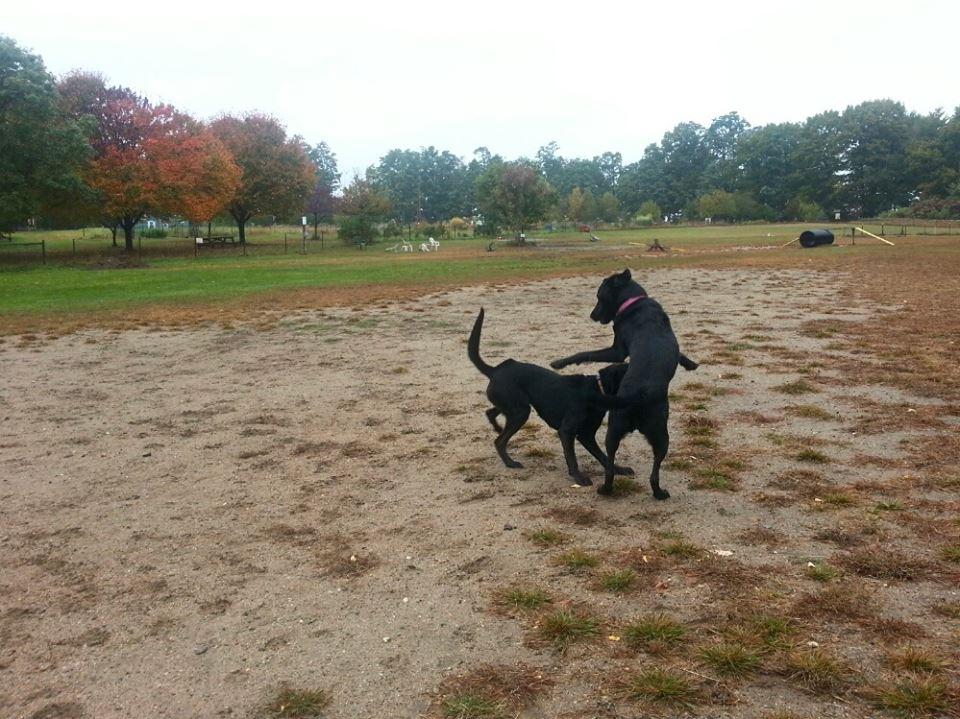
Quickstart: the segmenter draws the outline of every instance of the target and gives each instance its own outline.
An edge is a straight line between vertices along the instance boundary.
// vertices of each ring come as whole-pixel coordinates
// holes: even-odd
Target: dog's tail
[[[468,340],[468,357],[481,373],[490,378],[494,368],[483,361],[479,351],[481,331],[484,318],[484,310],[481,308]]]
[[[697,369],[699,365],[698,363],[690,359],[682,353],[680,353],[679,358],[679,364],[687,371],[692,371]]]

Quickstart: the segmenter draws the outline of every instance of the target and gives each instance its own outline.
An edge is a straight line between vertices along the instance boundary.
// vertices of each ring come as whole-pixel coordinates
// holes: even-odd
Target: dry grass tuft
[[[739,642],[722,641],[702,648],[699,653],[700,659],[709,666],[719,675],[729,677],[740,677],[753,672],[760,667],[761,659],[758,653]]]
[[[797,651],[789,655],[783,663],[783,674],[812,692],[832,694],[849,682],[853,675],[852,669],[843,661],[819,649],[809,651]]]
[[[554,683],[542,669],[523,664],[484,664],[466,673],[445,679],[437,689],[432,708],[432,715],[453,719],[508,719],[516,716],[535,702],[538,697]]]
[[[793,395],[799,395],[809,393],[815,393],[820,391],[803,379],[795,381],[772,387],[773,390],[784,394]]]
[[[321,537],[322,548],[315,555],[323,573],[327,576],[350,578],[359,577],[373,569],[379,565],[379,559],[372,553],[352,549],[349,544],[349,538],[339,534],[334,534]]]
[[[799,617],[812,619],[857,620],[872,616],[876,613],[875,601],[872,595],[867,593],[860,585],[849,582],[840,582],[830,585],[815,593],[804,593],[797,598],[793,605],[793,613]]]
[[[749,545],[765,545],[771,547],[777,547],[782,546],[787,543],[787,538],[781,532],[758,524],[758,525],[744,530],[738,534],[739,541]]]
[[[960,696],[955,688],[950,687],[944,679],[929,675],[907,675],[894,677],[889,681],[874,687],[871,694],[876,705],[897,717],[905,719],[917,719],[950,715],[957,716],[957,709],[960,704]]]
[[[927,578],[931,575],[933,568],[931,563],[920,558],[912,557],[884,545],[875,544],[853,550],[846,554],[836,556],[834,561],[845,569],[861,576],[885,580],[914,581]]]
[[[944,659],[921,646],[907,645],[887,652],[884,658],[884,663],[892,669],[915,673],[938,673],[945,667],[946,663]]]
[[[574,505],[574,506],[550,508],[544,515],[558,521],[579,526],[591,526],[597,523],[600,519],[600,515],[598,511],[591,508]]]
[[[823,421],[827,421],[836,419],[836,415],[816,405],[803,404],[801,405],[792,405],[785,407],[785,411],[789,414],[798,417]]]

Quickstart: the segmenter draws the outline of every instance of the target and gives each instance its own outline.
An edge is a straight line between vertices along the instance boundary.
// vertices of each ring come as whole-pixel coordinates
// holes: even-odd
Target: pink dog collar
[[[616,314],[618,316],[622,314],[630,307],[637,302],[648,297],[645,294],[637,296],[631,298],[622,303],[618,310]]]

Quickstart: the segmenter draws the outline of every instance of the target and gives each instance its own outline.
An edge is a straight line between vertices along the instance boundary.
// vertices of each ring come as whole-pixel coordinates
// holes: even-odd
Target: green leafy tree
[[[640,204],[637,214],[642,217],[648,217],[654,223],[660,222],[662,218],[662,211],[659,205],[655,202],[651,200],[646,200]]]
[[[493,163],[479,179],[477,192],[479,206],[485,218],[490,218],[506,227],[516,231],[518,235],[545,217],[553,197],[553,190],[537,168],[526,162]]]
[[[615,222],[619,220],[621,211],[620,202],[612,192],[606,191],[599,199],[597,203],[597,209],[598,217],[605,222]]]
[[[0,35],[0,231],[11,230],[37,214],[46,205],[52,205],[78,191],[82,184],[79,173],[90,152],[81,127],[62,112],[54,80],[47,71],[40,57],[26,52],[10,38]]]
[[[338,166],[336,155],[326,142],[322,141],[316,145],[311,147],[307,151],[308,156],[314,167],[316,176],[316,185],[321,186],[327,186],[333,194],[339,189],[341,176]]]
[[[340,209],[346,217],[339,226],[339,236],[347,244],[363,244],[373,242],[377,235],[377,224],[385,219],[391,212],[391,204],[389,198],[372,185],[368,180],[355,178],[345,189],[340,204]]]

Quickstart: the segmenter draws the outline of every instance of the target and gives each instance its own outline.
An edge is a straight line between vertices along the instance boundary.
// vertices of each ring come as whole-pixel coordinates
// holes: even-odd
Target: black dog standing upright
[[[643,287],[632,279],[630,271],[626,270],[603,279],[597,293],[598,301],[590,316],[592,320],[605,325],[613,321],[614,335],[613,346],[605,349],[578,353],[551,363],[555,369],[586,362],[621,362],[629,355],[629,367],[618,392],[618,397],[627,403],[627,407],[610,410],[606,440],[607,463],[604,483],[597,491],[602,494],[612,494],[615,456],[624,436],[635,430],[643,434],[652,448],[654,457],[650,480],[651,489],[656,499],[666,499],[671,495],[659,485],[659,470],[669,447],[668,419],[669,415],[668,388],[679,364],[688,370],[696,369],[698,365],[681,353],[668,316],[659,303],[649,297]]]

